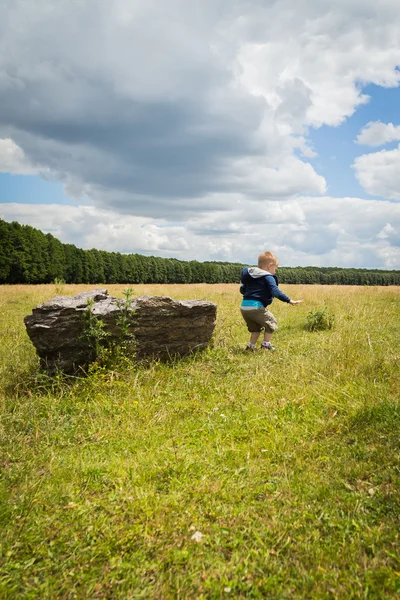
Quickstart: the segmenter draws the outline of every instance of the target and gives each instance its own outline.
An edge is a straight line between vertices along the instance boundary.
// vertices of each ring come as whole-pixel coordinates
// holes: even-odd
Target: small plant
[[[119,309],[119,314],[116,320],[116,324],[120,331],[119,340],[115,343],[113,349],[116,356],[130,354],[133,352],[135,343],[134,336],[130,331],[131,326],[133,322],[134,314],[132,307],[133,299],[132,301],[133,289],[131,288],[126,288],[123,293],[125,300],[117,300],[117,305]]]
[[[122,339],[131,338],[132,336],[129,331],[132,321],[133,314],[132,307],[132,298],[133,292],[132,288],[127,288],[123,293],[125,300],[117,300],[116,302],[120,312],[117,318],[116,323],[120,330],[120,335]]]
[[[65,279],[64,279],[60,277],[56,277],[53,282],[53,283],[56,287],[56,293],[59,294],[63,292],[64,290],[64,286],[66,283]]]
[[[95,361],[105,367],[112,368],[124,358],[133,353],[135,341],[134,336],[130,331],[133,319],[132,302],[133,289],[129,288],[124,291],[125,300],[117,300],[117,304],[119,311],[116,321],[119,332],[117,339],[107,340],[112,334],[105,329],[105,324],[103,320],[97,318],[93,313],[93,308],[95,304],[92,298],[88,298],[86,308],[83,313],[84,323],[84,331],[81,337],[88,342],[90,350],[89,362]]]
[[[104,348],[106,338],[110,335],[109,332],[105,331],[105,326],[104,322],[93,314],[93,308],[95,304],[93,298],[87,298],[87,305],[83,313],[84,325],[84,330],[82,337],[88,342],[91,353],[90,359],[94,360],[100,358]]]
[[[307,314],[305,326],[307,330],[312,331],[316,331],[329,330],[333,328],[335,319],[333,315],[329,313],[327,305],[326,304],[323,308],[312,310]]]

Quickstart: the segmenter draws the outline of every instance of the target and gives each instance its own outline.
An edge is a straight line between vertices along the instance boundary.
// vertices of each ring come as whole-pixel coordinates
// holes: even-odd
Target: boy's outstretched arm
[[[288,297],[278,286],[273,276],[267,276],[267,279],[270,286],[273,297],[274,297],[293,306],[302,302],[302,300],[293,300]]]

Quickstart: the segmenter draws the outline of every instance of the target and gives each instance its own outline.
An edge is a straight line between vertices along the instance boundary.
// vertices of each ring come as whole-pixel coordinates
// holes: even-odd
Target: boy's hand
[[[294,306],[295,305],[304,302],[301,300],[291,300],[290,303],[290,305]]]

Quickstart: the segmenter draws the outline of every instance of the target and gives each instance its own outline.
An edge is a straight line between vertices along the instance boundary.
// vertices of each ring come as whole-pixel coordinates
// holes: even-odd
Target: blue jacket
[[[240,291],[243,295],[245,300],[253,300],[261,302],[264,307],[270,305],[275,297],[284,302],[290,303],[290,298],[279,289],[277,276],[270,273],[257,267],[243,268],[241,276],[241,286]]]

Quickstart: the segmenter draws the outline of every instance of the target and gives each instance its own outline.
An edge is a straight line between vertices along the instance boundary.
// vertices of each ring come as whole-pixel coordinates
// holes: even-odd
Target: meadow
[[[239,285],[134,285],[135,296],[146,293],[182,299],[208,299],[218,304],[218,321],[212,345],[206,351],[170,363],[121,361],[113,370],[94,368],[86,379],[47,376],[40,372],[35,351],[25,332],[23,318],[35,306],[59,293],[73,294],[91,287],[83,285],[0,286],[0,599],[157,599],[246,598],[301,599],[400,598],[400,375],[400,287],[281,286],[291,297],[305,301],[294,308],[275,300],[272,308],[280,326],[273,339],[278,351],[245,352],[248,335],[239,312]],[[307,312],[325,306],[336,321],[333,330],[310,332],[304,328]],[[108,285],[109,293],[122,297],[125,286]]]

